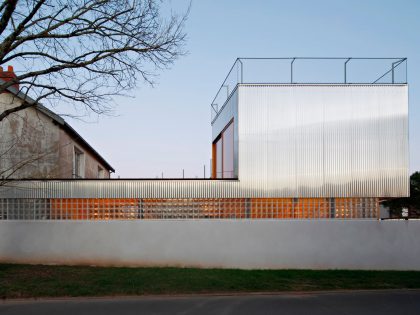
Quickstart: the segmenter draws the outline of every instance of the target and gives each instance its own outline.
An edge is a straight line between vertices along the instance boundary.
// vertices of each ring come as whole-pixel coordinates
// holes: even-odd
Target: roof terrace
[[[285,57],[283,58],[237,58],[225,78],[211,104],[211,121],[214,122],[215,118],[227,100],[238,84],[324,84],[328,85],[357,84],[367,85],[378,84],[407,84],[407,58],[380,58],[326,57]]]

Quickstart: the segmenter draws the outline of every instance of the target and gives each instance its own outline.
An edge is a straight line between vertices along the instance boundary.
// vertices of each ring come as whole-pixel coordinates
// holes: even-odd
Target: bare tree
[[[0,76],[0,93],[9,92],[16,95],[20,93],[18,98],[2,95],[0,106],[0,126],[4,126],[0,143],[0,187],[23,169],[36,168],[37,163],[48,159],[57,152],[56,143],[52,142],[36,148],[33,127],[27,125],[28,132],[25,137],[9,134],[11,122],[22,122],[19,112],[40,102],[46,105],[69,104],[69,111],[76,110],[78,116],[90,111],[99,114],[106,112],[111,108],[111,101],[113,96],[125,94],[140,82],[153,84],[156,73],[172,64],[184,51],[185,34],[183,28],[188,13],[178,16],[161,7],[162,0],[0,0],[0,66],[13,65],[17,72],[10,77]],[[44,176],[31,172],[31,177]]]
[[[81,109],[101,114],[109,110],[112,96],[124,94],[136,86],[140,79],[152,84],[156,71],[170,65],[182,54],[185,35],[183,28],[187,14],[180,16],[162,12],[160,0],[4,0],[0,5],[0,65],[15,65],[17,72],[16,77],[6,81],[0,80],[0,94],[18,83],[20,92],[31,97],[37,102],[41,101],[52,104],[67,102]],[[20,105],[0,111],[0,122],[8,115],[34,105],[30,102],[24,102]]]

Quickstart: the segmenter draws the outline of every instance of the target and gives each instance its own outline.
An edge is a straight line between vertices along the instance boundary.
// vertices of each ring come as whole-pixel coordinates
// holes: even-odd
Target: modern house
[[[272,202],[281,202],[282,217],[296,218],[331,217],[348,218],[379,217],[379,202],[384,198],[409,196],[408,155],[408,88],[403,75],[397,83],[395,71],[406,59],[394,60],[389,70],[384,71],[388,76],[388,82],[376,81],[357,83],[347,82],[346,73],[343,82],[329,83],[301,83],[293,81],[293,71],[288,83],[243,82],[244,63],[257,61],[269,63],[275,60],[237,59],[212,104],[213,171],[211,177],[238,179],[238,189],[250,197],[252,204],[262,199],[268,208]],[[229,80],[231,75],[238,75],[237,82],[230,91]],[[286,58],[280,61],[294,63],[308,58]],[[346,65],[351,58],[343,58]]]
[[[21,92],[18,84],[9,88],[7,92],[0,94],[0,113],[7,109],[19,106],[24,102],[32,105],[27,108],[11,114],[0,122],[0,179],[56,179],[85,178],[110,178],[110,173],[115,171],[111,165],[62,118]],[[0,68],[0,81],[8,81],[15,76],[13,69],[10,65],[7,72]]]
[[[251,76],[246,80],[247,63],[255,59],[238,58],[234,64],[212,103],[212,179],[165,179],[79,180],[18,181],[0,189],[0,217],[23,219],[29,216],[35,219],[154,219],[192,218],[225,219],[376,219],[380,217],[379,206],[382,199],[409,196],[408,153],[408,88],[405,69],[406,58],[378,59],[387,64],[376,77],[350,81],[349,63],[374,62],[370,59],[352,58],[333,58],[345,72],[340,80],[330,81],[297,80],[296,64],[323,58],[279,58],[285,65],[286,81],[264,77],[258,81]],[[257,61],[271,62],[269,58]],[[363,65],[362,74],[367,69]]]

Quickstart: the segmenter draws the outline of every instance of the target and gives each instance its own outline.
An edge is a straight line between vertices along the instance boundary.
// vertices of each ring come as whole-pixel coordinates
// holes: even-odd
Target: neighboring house
[[[28,108],[9,115],[0,124],[0,179],[56,179],[79,178],[108,178],[114,170],[110,164],[97,152],[62,118],[40,104],[35,104]],[[0,113],[9,108],[18,106],[25,102],[34,103],[34,100],[19,92],[19,85],[14,85],[8,89],[8,92],[0,94]],[[9,66],[7,72],[0,68],[0,82],[9,80],[15,76],[13,68]]]

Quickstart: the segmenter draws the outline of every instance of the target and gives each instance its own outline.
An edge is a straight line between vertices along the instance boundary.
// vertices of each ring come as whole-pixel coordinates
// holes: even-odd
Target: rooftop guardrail
[[[401,57],[393,58],[327,57],[285,57],[283,58],[237,58],[228,73],[211,104],[211,121],[213,122],[221,108],[234,90],[237,84],[370,84],[407,84],[407,58]]]

